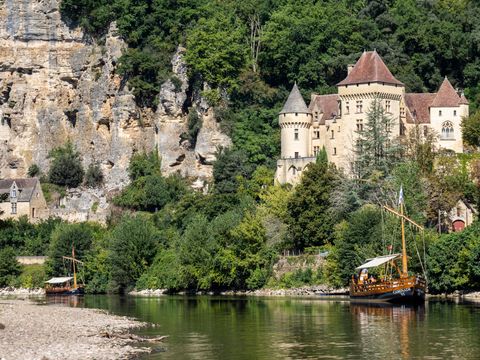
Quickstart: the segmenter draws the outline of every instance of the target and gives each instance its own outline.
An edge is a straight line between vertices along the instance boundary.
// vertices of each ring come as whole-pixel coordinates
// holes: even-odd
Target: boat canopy
[[[46,281],[45,282],[45,283],[52,284],[61,284],[69,281],[73,279],[73,277],[54,277]]]
[[[368,259],[366,260],[368,261],[355,269],[358,270],[366,268],[376,267],[381,265],[390,261],[401,257],[401,254],[397,253],[397,254],[386,255],[374,258]]]

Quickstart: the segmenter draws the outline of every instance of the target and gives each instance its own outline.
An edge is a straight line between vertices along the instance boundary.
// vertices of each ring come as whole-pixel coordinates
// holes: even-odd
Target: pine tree
[[[384,178],[391,174],[392,170],[401,158],[402,147],[395,136],[394,131],[396,125],[394,119],[386,113],[379,98],[375,98],[367,112],[367,121],[363,129],[357,131],[358,137],[355,146],[355,165],[354,172],[357,178],[365,180],[373,178]]]

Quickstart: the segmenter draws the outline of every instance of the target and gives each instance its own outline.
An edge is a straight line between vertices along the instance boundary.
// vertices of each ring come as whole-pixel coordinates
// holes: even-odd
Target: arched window
[[[451,121],[446,121],[442,123],[441,138],[444,139],[454,139],[454,130],[453,125]]]

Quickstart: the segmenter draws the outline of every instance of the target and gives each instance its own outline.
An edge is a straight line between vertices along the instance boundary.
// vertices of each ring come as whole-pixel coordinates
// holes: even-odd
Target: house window
[[[314,146],[314,156],[317,156],[319,154],[320,148],[319,146]]]
[[[294,167],[292,167],[292,174],[295,175],[296,175],[296,168]]]
[[[320,137],[320,131],[314,131],[314,135],[315,139],[319,139]]]
[[[349,102],[346,102],[345,113],[345,114],[349,114]]]
[[[299,152],[295,152],[295,155],[294,155],[296,159],[299,158]]]
[[[318,121],[318,111],[315,111],[315,120]]]
[[[402,123],[400,123],[400,136],[404,136],[406,132],[406,128],[404,124]]]
[[[362,100],[358,100],[357,102],[356,100],[356,113],[362,113],[362,109],[363,105]]]
[[[361,119],[357,119],[356,124],[357,132],[362,132],[363,130],[363,120]]]
[[[299,131],[298,129],[294,129],[294,140],[299,140]]]
[[[402,107],[400,109],[400,115],[401,117],[405,117],[405,109],[406,108]]]
[[[335,146],[333,149],[333,155],[337,155],[337,150]]]
[[[439,110],[439,116],[442,116],[442,112],[443,111]]]
[[[35,208],[32,208],[32,218],[35,218]]]
[[[454,139],[454,132],[453,125],[451,121],[445,121],[442,125],[441,135],[441,139],[444,140],[450,140]]]
[[[457,111],[455,109],[453,112],[454,117],[455,116],[457,115]]]
[[[12,202],[11,205],[11,212],[12,214],[16,214],[17,212],[17,204],[16,202]]]
[[[298,116],[298,113],[295,113],[295,116]]]
[[[385,111],[388,113],[392,112],[391,111],[391,107],[390,100],[386,100],[385,103]]]
[[[17,196],[17,194],[16,189],[12,189],[11,192],[11,196],[10,194],[11,198],[16,198]]]
[[[334,139],[334,130],[331,130],[331,139]]]

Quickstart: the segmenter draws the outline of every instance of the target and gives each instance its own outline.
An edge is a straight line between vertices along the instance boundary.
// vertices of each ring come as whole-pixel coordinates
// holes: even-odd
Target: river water
[[[480,303],[430,301],[420,307],[381,305],[365,305],[350,303],[348,299],[294,298],[217,297],[201,296],[194,297],[168,296],[153,298],[106,296],[85,296],[75,305],[109,310],[113,314],[126,315],[157,325],[140,330],[137,334],[150,336],[169,335],[168,339],[144,359],[364,359],[480,359]]]

